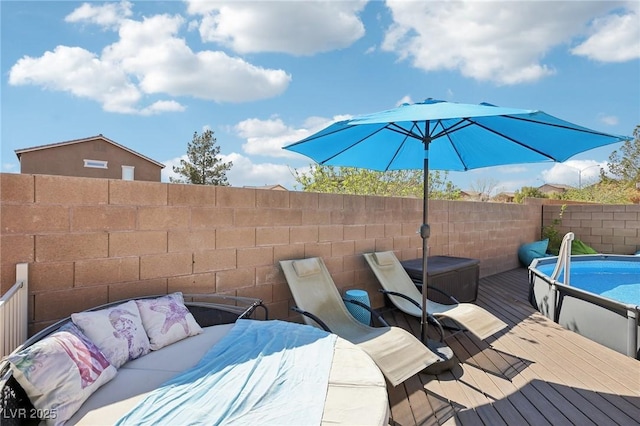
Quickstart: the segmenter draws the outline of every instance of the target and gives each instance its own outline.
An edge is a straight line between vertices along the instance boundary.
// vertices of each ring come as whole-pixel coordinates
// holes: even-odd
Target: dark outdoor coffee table
[[[479,280],[479,265],[480,261],[476,259],[446,256],[428,256],[427,273],[428,285],[438,289],[454,297],[460,302],[472,302],[476,300],[477,296]],[[422,285],[422,258],[401,261],[401,263],[413,281],[420,289]],[[441,303],[451,303],[450,299],[447,298],[438,292],[433,291],[427,295],[430,300]]]

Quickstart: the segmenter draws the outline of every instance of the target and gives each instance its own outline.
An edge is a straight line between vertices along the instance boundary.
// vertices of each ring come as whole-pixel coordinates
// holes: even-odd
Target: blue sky
[[[280,149],[342,118],[389,109],[403,102],[419,102],[429,97],[464,103],[487,102],[502,106],[541,110],[589,128],[629,136],[640,122],[640,2],[594,1],[413,2],[409,1],[147,1],[141,2],[0,1],[1,27],[1,171],[19,173],[19,163],[14,150],[101,134],[165,165],[162,179],[166,181],[196,132],[213,129],[224,160],[234,162],[227,176],[232,186],[281,184],[294,190],[293,169],[306,170],[311,159]],[[480,189],[489,185],[497,192],[550,183],[584,184],[595,178],[617,144],[581,154],[563,164],[532,164],[450,173],[449,178],[463,190]]]

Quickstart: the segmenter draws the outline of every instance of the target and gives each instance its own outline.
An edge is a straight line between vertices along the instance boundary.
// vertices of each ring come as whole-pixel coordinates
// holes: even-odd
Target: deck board
[[[395,388],[389,388],[391,425],[586,425],[640,425],[640,362],[589,340],[552,322],[536,311],[528,302],[528,279],[526,269],[517,269],[481,279],[476,303],[508,323],[509,327],[483,342],[468,333],[447,333],[446,343],[453,351],[458,362],[451,370],[435,375],[420,373]],[[384,309],[383,316],[391,324],[405,328],[420,337],[420,320],[391,309]],[[434,327],[428,327],[428,336],[433,339],[439,338]]]

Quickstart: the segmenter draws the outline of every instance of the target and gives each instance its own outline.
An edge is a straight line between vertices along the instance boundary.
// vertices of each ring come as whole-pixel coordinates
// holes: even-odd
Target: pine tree
[[[216,145],[217,141],[212,130],[206,130],[200,135],[195,131],[192,140],[188,145],[187,150],[187,160],[180,159],[180,166],[174,166],[172,170],[182,176],[182,178],[170,178],[170,181],[176,183],[186,183],[206,185],[212,185],[229,186],[226,176],[226,172],[233,166],[232,162],[223,162],[218,156],[220,152],[220,147]]]

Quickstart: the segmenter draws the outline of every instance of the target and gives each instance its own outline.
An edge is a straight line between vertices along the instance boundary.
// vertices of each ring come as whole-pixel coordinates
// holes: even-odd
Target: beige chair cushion
[[[298,277],[306,277],[322,273],[318,263],[313,259],[300,259],[302,260],[297,260],[293,262],[293,267]]]
[[[394,264],[394,261],[395,257],[393,253],[394,252],[376,252],[378,253],[374,253],[374,257],[378,265],[383,266],[389,266]]]

